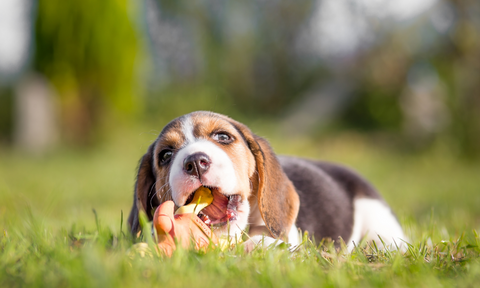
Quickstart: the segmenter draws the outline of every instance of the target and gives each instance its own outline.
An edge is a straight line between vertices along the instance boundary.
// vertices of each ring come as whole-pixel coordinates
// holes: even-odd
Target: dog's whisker
[[[152,208],[153,206],[153,199],[157,193],[159,191],[155,191],[155,193],[153,193],[149,200],[149,203]],[[155,181],[151,187],[150,190],[149,194],[150,194],[156,185],[157,181]]]
[[[162,193],[159,201],[162,203],[166,201],[168,201],[167,198],[168,196],[169,198],[168,192],[171,190],[169,189],[164,193]]]
[[[153,193],[149,201],[151,206],[153,207],[153,198],[156,196],[160,196],[159,198],[159,202],[162,203],[163,203],[162,200],[165,196],[166,193],[158,193],[163,191],[164,187],[168,185],[168,182],[167,182],[163,185]],[[156,186],[154,185],[158,182],[155,182],[153,186],[152,184],[152,188]]]

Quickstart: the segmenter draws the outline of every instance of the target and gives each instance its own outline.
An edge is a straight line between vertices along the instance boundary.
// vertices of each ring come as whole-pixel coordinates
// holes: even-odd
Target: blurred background
[[[360,171],[381,190],[411,234],[420,233],[417,224],[439,221],[449,231],[480,226],[480,2],[475,0],[305,0],[296,2],[276,0],[220,1],[124,0],[82,1],[43,0],[0,0],[0,220],[1,225],[14,225],[24,218],[11,215],[31,215],[57,227],[79,222],[93,226],[91,208],[95,209],[102,220],[118,230],[122,212],[126,215],[130,211],[136,163],[165,124],[175,117],[196,110],[210,110],[228,115],[250,126],[252,130],[269,139],[277,152],[341,162]]]

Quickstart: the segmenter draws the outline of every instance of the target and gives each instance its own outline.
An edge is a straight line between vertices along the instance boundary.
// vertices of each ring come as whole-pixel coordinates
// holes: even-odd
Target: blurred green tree
[[[104,0],[100,1],[90,0],[75,1],[49,0],[38,2],[37,18],[35,28],[35,53],[34,68],[46,76],[56,88],[60,96],[61,114],[64,135],[68,141],[81,144],[88,144],[92,139],[92,133],[104,114],[110,112],[119,113],[123,115],[132,115],[141,108],[141,99],[138,94],[139,85],[135,76],[136,69],[135,65],[139,55],[139,45],[138,34],[131,18],[134,1],[122,0]]]

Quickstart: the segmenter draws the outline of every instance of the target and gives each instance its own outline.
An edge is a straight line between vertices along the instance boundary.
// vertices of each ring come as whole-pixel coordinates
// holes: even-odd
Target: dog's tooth
[[[234,217],[236,215],[232,212],[234,211],[228,211],[228,209],[226,215],[228,220],[229,219],[230,219]]]
[[[209,219],[207,215],[206,214],[205,220],[204,218],[203,222],[208,225],[211,223],[211,220]]]

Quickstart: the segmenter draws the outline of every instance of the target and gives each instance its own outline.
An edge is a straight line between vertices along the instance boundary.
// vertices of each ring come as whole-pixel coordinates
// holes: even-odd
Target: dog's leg
[[[273,243],[275,247],[284,242],[278,239],[275,239],[271,237],[263,235],[256,235],[251,237],[243,244],[246,252],[250,252],[254,250],[257,246],[260,246],[264,248],[270,247]]]
[[[376,199],[360,198],[355,200],[354,201],[354,225],[352,235],[350,239],[347,243],[347,247],[349,251],[353,251],[354,245],[357,245],[363,239],[370,241],[375,241],[375,244],[380,248],[397,249],[397,245],[403,252],[405,250],[406,246],[404,242],[408,240],[404,234],[402,229],[399,223],[389,207],[384,203]]]
[[[265,248],[270,247],[273,243],[275,247],[279,245],[284,242],[284,241],[270,237],[265,234],[269,234],[268,229],[264,226],[255,226],[250,228],[250,235],[252,235],[244,244],[245,250],[248,252],[252,251],[256,246],[260,245]],[[290,251],[294,251],[300,243],[300,235],[296,226],[297,225],[292,225],[292,226],[288,235],[288,244],[290,244]]]

